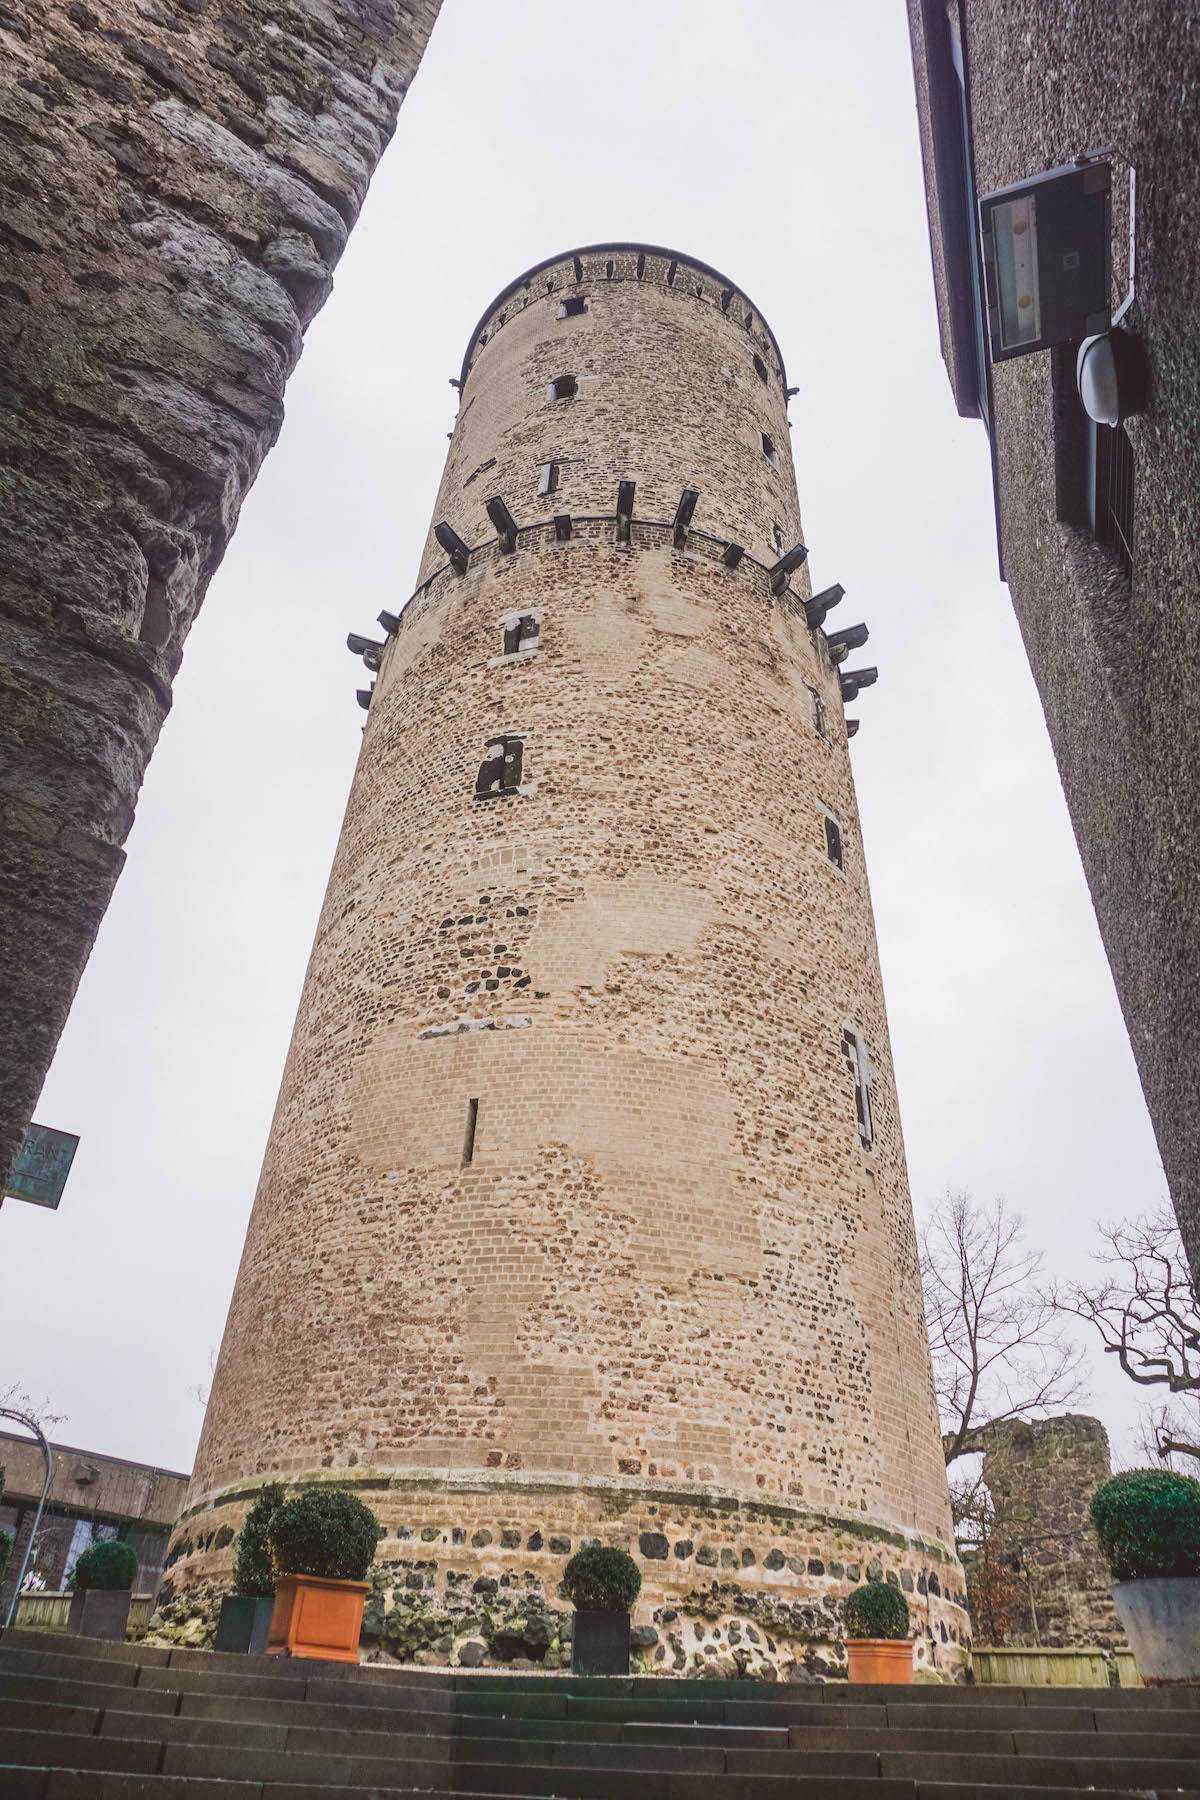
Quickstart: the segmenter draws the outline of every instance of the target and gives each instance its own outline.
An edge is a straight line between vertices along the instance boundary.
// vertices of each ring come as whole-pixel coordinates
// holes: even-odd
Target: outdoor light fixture
[[[868,640],[869,630],[865,623],[860,623],[828,636],[827,643],[835,667],[843,662],[851,650],[863,647]]]
[[[451,564],[457,574],[462,575],[466,573],[469,561],[470,549],[446,521],[439,521],[434,528],[434,535],[436,540],[446,553]]]
[[[398,632],[399,622],[399,617],[387,611],[382,611],[377,617],[377,622],[388,634],[393,636]]]
[[[845,592],[843,585],[835,583],[804,603],[805,607],[806,623],[810,629],[816,629],[823,625],[828,612],[841,602]]]
[[[746,552],[743,545],[730,541],[726,545],[723,555],[723,562],[730,569],[736,568]]]
[[[1085,411],[1094,422],[1116,427],[1126,417],[1143,409],[1147,401],[1148,375],[1145,353],[1139,341],[1119,326],[1106,333],[1087,338],[1080,347],[1076,368],[1078,392]]]
[[[807,548],[803,543],[798,543],[785,552],[769,570],[770,586],[773,595],[777,595],[783,591],[787,584],[789,576],[806,561],[808,554]]]
[[[861,689],[874,685],[878,678],[878,667],[867,667],[841,673],[839,679],[843,700],[855,700]]]
[[[700,490],[689,487],[684,489],[677,507],[673,523],[673,540],[676,548],[682,549],[686,542],[687,531],[700,495]]]
[[[1108,329],[1111,321],[1111,165],[1108,151],[1094,151],[1069,164],[986,194],[979,200],[991,357],[994,362],[1068,343]]]
[[[630,543],[630,529],[633,513],[636,483],[626,480],[619,483],[618,490],[616,514],[617,520],[617,542]]]
[[[493,496],[485,500],[485,509],[491,522],[497,531],[500,549],[507,554],[512,554],[516,547],[518,528],[516,522],[501,496]]]

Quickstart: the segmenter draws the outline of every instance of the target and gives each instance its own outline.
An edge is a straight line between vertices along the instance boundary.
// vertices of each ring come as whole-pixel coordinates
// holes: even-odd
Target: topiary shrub
[[[843,1619],[845,1635],[853,1639],[903,1640],[909,1636],[910,1614],[907,1600],[900,1589],[882,1581],[870,1581],[852,1592],[843,1603]]]
[[[1166,1470],[1143,1469],[1119,1473],[1097,1486],[1091,1501],[1091,1518],[1115,1581],[1200,1576],[1200,1479]]]
[[[366,1577],[376,1553],[379,1536],[378,1522],[372,1511],[356,1496],[331,1486],[311,1487],[285,1503],[275,1513],[266,1528],[276,1575],[309,1575],[332,1579],[363,1581]]]
[[[92,1544],[79,1558],[75,1565],[72,1579],[75,1589],[131,1590],[138,1569],[138,1559],[131,1544],[117,1539]]]
[[[640,1594],[642,1578],[635,1560],[626,1550],[593,1543],[583,1547],[569,1559],[564,1573],[563,1586],[566,1596],[577,1609],[583,1611],[629,1612]]]
[[[239,1538],[233,1564],[233,1590],[236,1594],[263,1597],[274,1597],[276,1576],[268,1535],[271,1522],[283,1504],[286,1490],[283,1483],[273,1482],[265,1485],[249,1510]]]

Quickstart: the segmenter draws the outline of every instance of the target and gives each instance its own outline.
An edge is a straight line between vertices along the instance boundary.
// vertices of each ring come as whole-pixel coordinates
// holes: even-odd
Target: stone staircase
[[[785,1800],[994,1800],[1018,1790],[1027,1800],[1087,1792],[1099,1800],[1200,1793],[1200,1690],[796,1686],[641,1677],[587,1681],[568,1676],[444,1674],[151,1648],[11,1630],[0,1634],[0,1800],[386,1800],[393,1795],[567,1796],[579,1800]]]

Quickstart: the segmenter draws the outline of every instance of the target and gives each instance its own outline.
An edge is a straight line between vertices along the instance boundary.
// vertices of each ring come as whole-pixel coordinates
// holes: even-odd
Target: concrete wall
[[[214,1535],[268,1475],[353,1483],[384,1522],[385,1644],[396,1654],[458,1654],[472,1632],[496,1652],[497,1607],[555,1607],[565,1554],[589,1535],[629,1545],[647,1580],[638,1616],[655,1666],[686,1666],[785,1667],[836,1637],[836,1601],[873,1566],[912,1593],[923,1657],[955,1660],[965,1628],[925,1333],[900,1126],[838,676],[795,591],[773,600],[765,568],[776,522],[789,545],[801,534],[779,353],[747,300],[702,266],[617,247],[546,265],[499,302],[475,339],[437,510],[472,545],[494,537],[482,501],[499,492],[527,528],[512,555],[484,546],[460,578],[431,539],[420,567],[427,580],[385,653],[304,991],[172,1569],[173,1593],[228,1578]],[[477,800],[475,778],[493,731],[525,735],[522,792]],[[875,1148],[862,1148],[843,1031],[858,1029],[874,1063]],[[537,655],[499,663],[504,615],[540,611]],[[685,484],[702,489],[693,534],[677,549],[668,523]],[[613,515],[620,479],[638,481],[630,542],[619,543]],[[841,822],[844,873],[827,859],[823,808]],[[539,467],[553,457],[563,470],[559,491],[539,497]],[[549,384],[574,374],[578,397],[550,404]],[[587,295],[585,315],[559,319],[563,296]],[[721,560],[730,536],[751,552],[735,570]],[[463,1150],[472,1101],[478,1106],[472,1157]],[[542,519],[572,514],[569,541]]]
[[[437,0],[339,0],[318,7],[285,0],[44,2],[16,0],[0,10],[0,361],[4,370],[0,430],[0,1172],[8,1169],[33,1108],[119,870],[144,770],[168,708],[187,633],[236,524],[241,502],[281,425],[284,384],[300,353],[302,332],[329,294],[332,274],[436,17]]]
[[[1070,493],[1078,459],[1066,422],[1075,415],[1073,356],[1040,354],[1005,362],[993,368],[999,519],[1005,573],[1043,707],[1096,912],[1189,1255],[1200,1271],[1200,1089],[1189,1074],[1200,1056],[1200,837],[1195,828],[1200,796],[1200,544],[1195,508],[1200,482],[1200,356],[1196,296],[1200,270],[1194,100],[1200,75],[1200,17],[1195,6],[1132,5],[1114,12],[1017,0],[963,0],[960,9],[968,76],[977,186],[980,193],[1068,161],[1084,149],[1114,145],[1114,304],[1128,288],[1128,165],[1137,167],[1138,300],[1125,323],[1144,341],[1152,371],[1151,405],[1128,423],[1136,482],[1132,587],[1112,557],[1071,521]],[[944,222],[951,196],[936,151],[940,96],[934,80],[934,36],[944,23],[944,0],[908,0],[943,351],[962,410],[970,410]]]
[[[51,1589],[59,1585],[80,1520],[101,1528],[114,1528],[133,1542],[140,1564],[137,1591],[153,1594],[167,1546],[167,1535],[183,1505],[187,1482],[186,1475],[52,1443],[52,1475],[31,1567],[36,1567]],[[14,1547],[0,1590],[0,1618],[5,1617],[32,1529],[46,1471],[41,1447],[28,1438],[0,1431],[0,1465],[4,1470],[3,1494],[0,1498],[0,1529],[14,1533]]]

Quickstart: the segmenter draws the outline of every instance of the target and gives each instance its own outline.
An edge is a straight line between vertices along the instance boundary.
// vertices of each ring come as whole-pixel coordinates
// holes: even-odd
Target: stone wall
[[[824,636],[805,624],[806,578],[773,596],[766,565],[801,535],[780,357],[747,299],[702,264],[614,245],[536,269],[490,311],[473,344],[437,510],[474,550],[462,575],[430,537],[419,589],[386,647],[297,1021],[171,1574],[177,1589],[228,1573],[212,1536],[263,1477],[348,1479],[378,1508],[404,1572],[403,1606],[437,1604],[436,1643],[452,1596],[555,1595],[564,1554],[552,1541],[608,1537],[640,1555],[648,1584],[638,1618],[674,1666],[775,1619],[770,1667],[784,1667],[805,1632],[873,1561],[912,1584],[918,1630],[944,1663],[961,1657],[962,1613],[877,956],[837,672]],[[476,777],[497,732],[524,741],[519,790],[479,799]],[[847,1028],[869,1056],[873,1142],[861,1140]],[[499,494],[523,529],[505,549],[483,503]],[[537,646],[506,653],[503,620],[536,618]],[[684,486],[701,490],[692,529],[675,536],[671,521]],[[619,481],[638,484],[627,533],[615,517]],[[840,825],[842,867],[830,859],[826,816]],[[678,1623],[701,1607],[704,1645]],[[551,384],[567,375],[575,397],[554,401]],[[734,568],[723,555],[731,537],[748,552]]]
[[[142,776],[168,707],[186,636],[235,526],[242,500],[281,426],[284,384],[300,353],[302,332],[329,294],[332,274],[436,17],[438,0],[93,0],[15,0],[0,9],[0,933],[0,1171],[8,1168],[33,1107],[118,872]]]
[[[1128,169],[1137,168],[1137,299],[1125,323],[1143,341],[1151,367],[1151,404],[1126,425],[1134,456],[1133,579],[1076,523],[1080,455],[1066,419],[1079,420],[1072,353],[1029,355],[994,365],[992,377],[998,519],[1004,571],[1043,707],[1089,886],[1189,1257],[1200,1272],[1200,1088],[1187,1074],[1200,1060],[1200,907],[1200,833],[1200,611],[1189,600],[1200,588],[1196,495],[1200,490],[1200,348],[1195,297],[1200,279],[1200,185],[1195,156],[1194,96],[1200,89],[1200,20],[1195,3],[1168,7],[1144,0],[1115,12],[1022,0],[960,0],[977,188],[982,193],[1071,161],[1081,150],[1114,145],[1113,300],[1119,303],[1128,288]],[[945,0],[908,0],[943,349],[961,412],[978,411],[967,379],[969,302],[948,254],[954,199],[944,147],[962,139],[951,75],[938,87],[938,39],[945,29]]]
[[[1107,1435],[1099,1420],[1083,1415],[1066,1415],[1032,1422],[1014,1421],[994,1428],[983,1462],[983,1478],[993,1502],[995,1545],[1003,1556],[1018,1563],[1011,1586],[1016,1616],[1004,1640],[1010,1644],[1066,1648],[1123,1646],[1125,1642],[1111,1598],[1111,1578],[1090,1520],[1089,1507],[1094,1489],[1112,1473]],[[971,1566],[967,1563],[968,1593],[973,1594]]]

